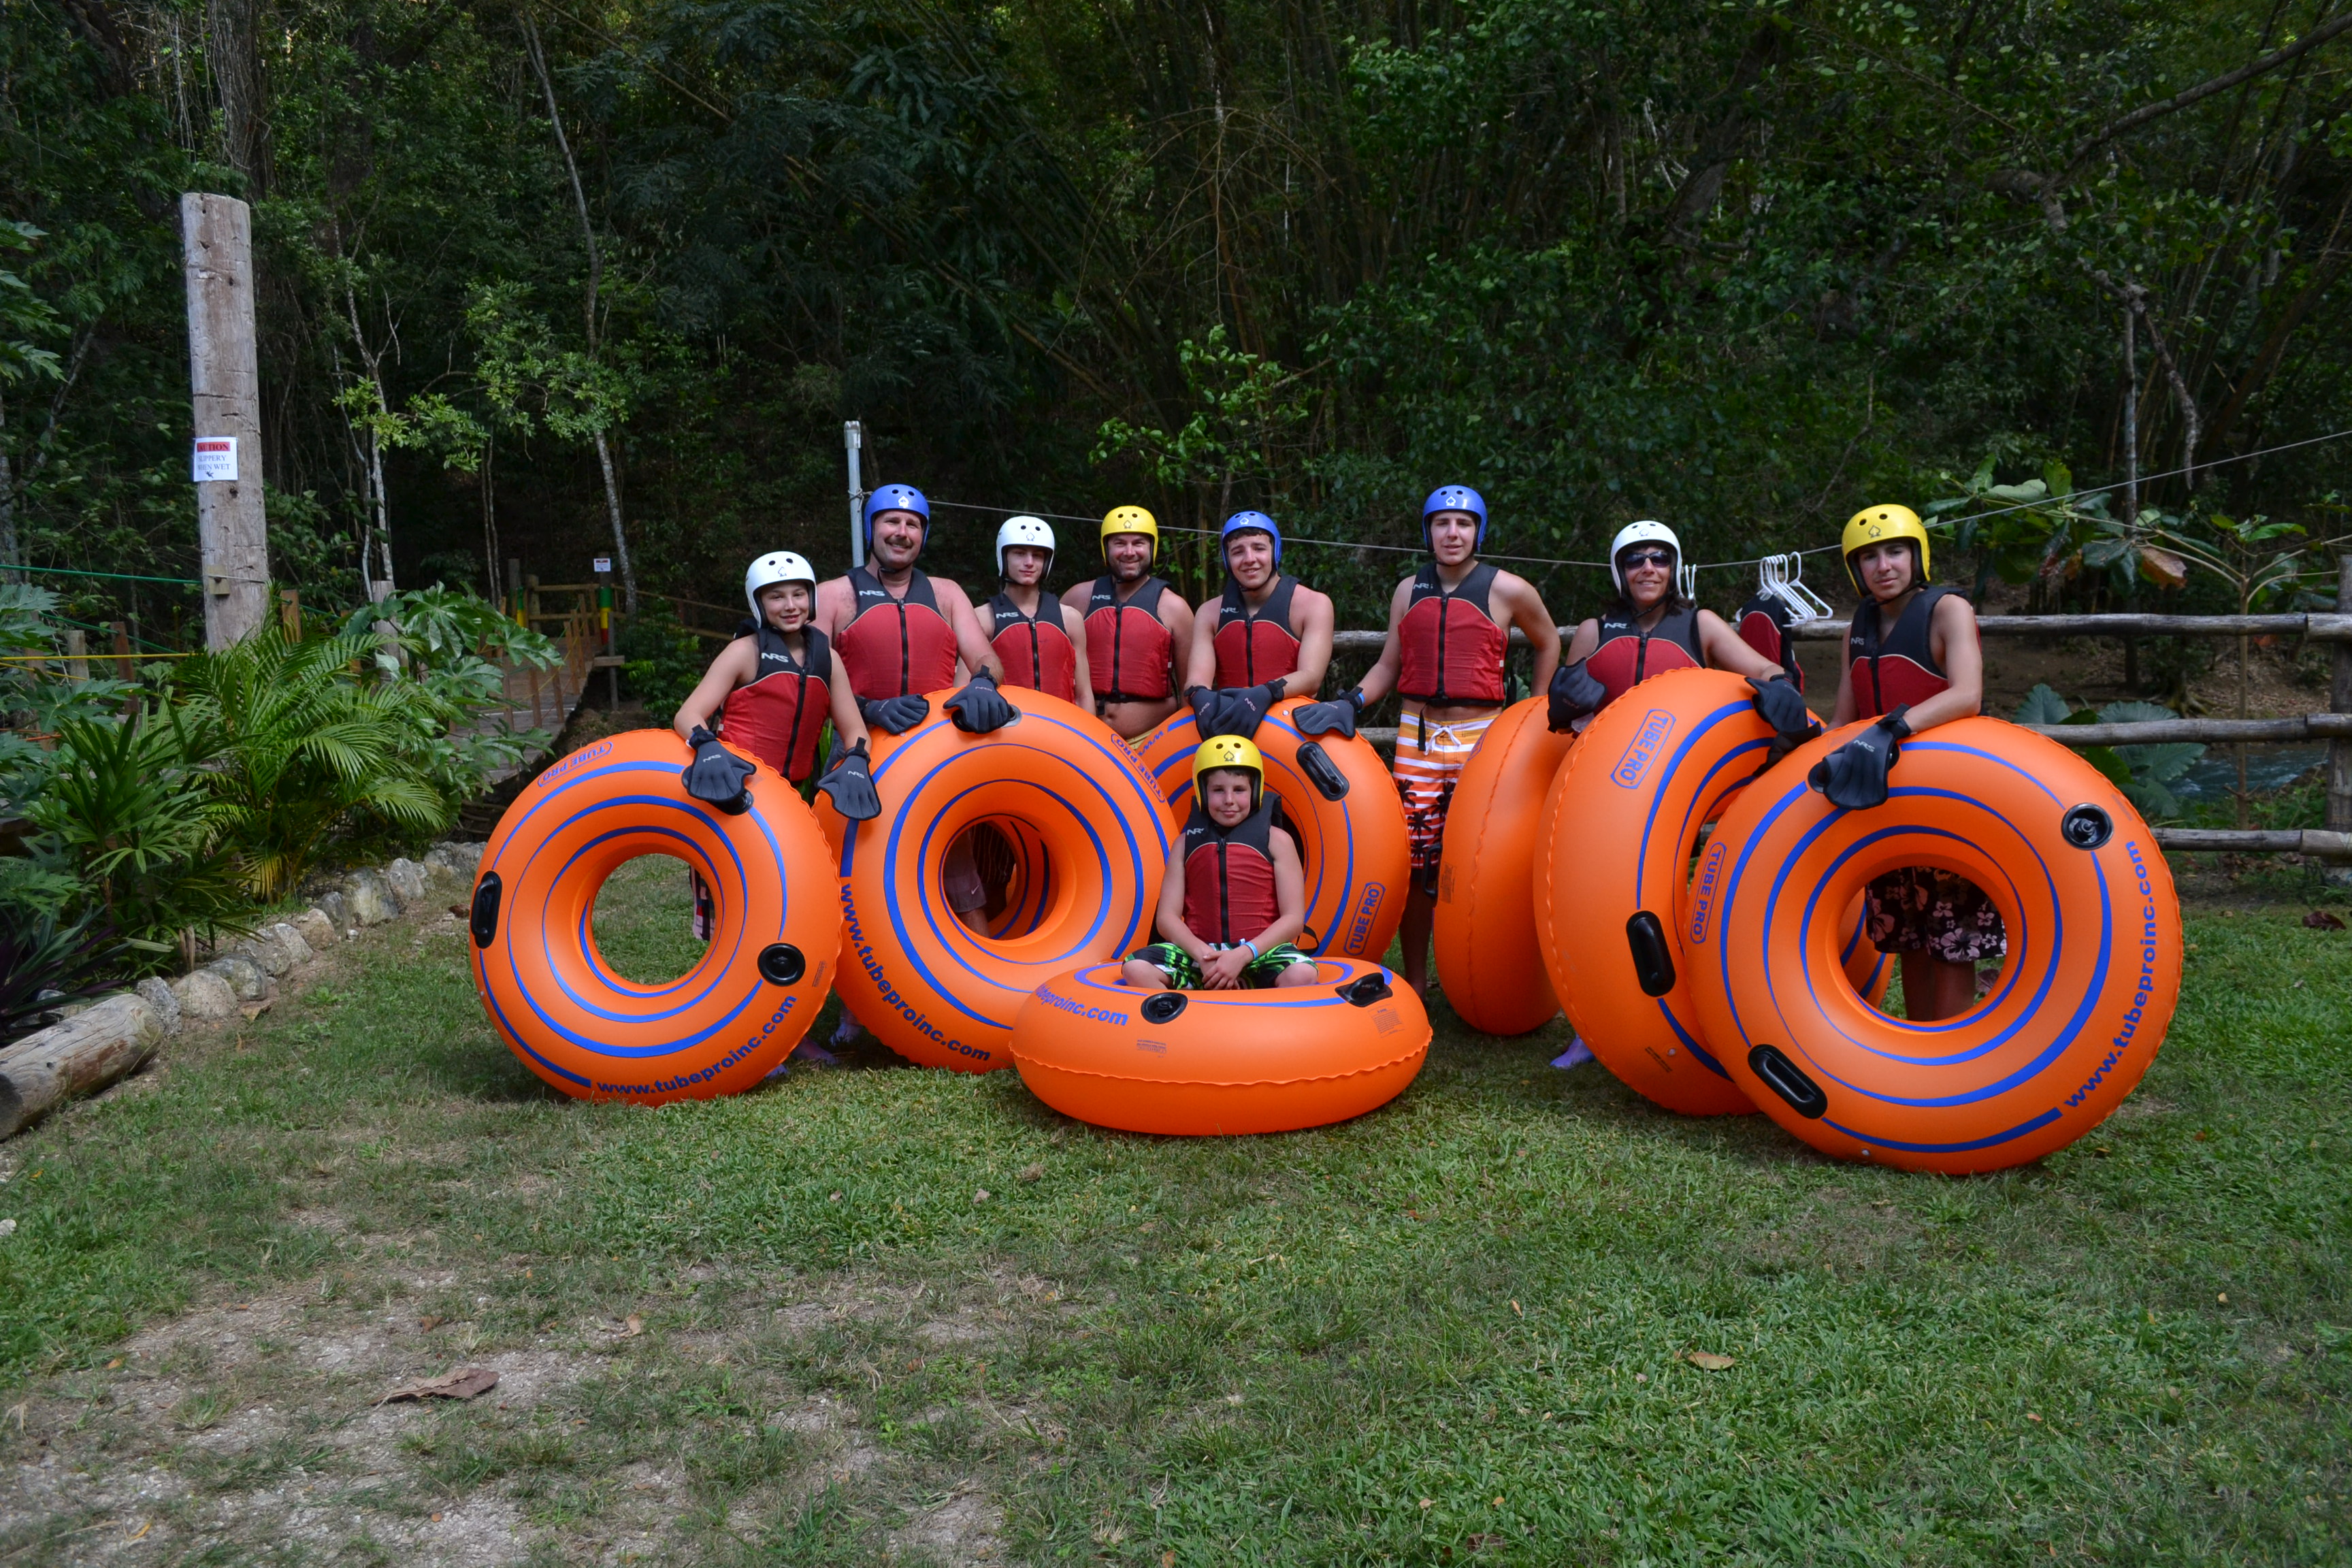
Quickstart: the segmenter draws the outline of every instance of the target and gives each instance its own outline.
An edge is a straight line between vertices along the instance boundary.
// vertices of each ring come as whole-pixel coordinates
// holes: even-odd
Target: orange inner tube
[[[1095,1125],[1162,1135],[1223,1135],[1282,1131],[1342,1121],[1386,1104],[1410,1085],[1426,1058],[1432,1030],[1418,998],[1379,964],[1321,959],[1316,985],[1254,990],[1146,992],[1118,984],[1118,965],[1106,964],[1055,977],[1040,987],[1020,1014],[1009,1043],[1027,1088],[1053,1109]]]
[[[2095,1128],[2136,1085],[2158,1051],[2179,994],[2182,950],[2179,911],[2167,862],[2137,813],[2100,773],[2065,747],[2000,720],[1970,717],[1903,742],[1883,806],[1842,812],[1806,786],[1807,770],[1860,726],[1812,742],[1733,805],[1710,848],[1715,895],[1691,928],[1693,963],[1708,1037],[1757,1104],[1796,1136],[1831,1155],[1953,1173],[1992,1171],[2037,1160]],[[2005,924],[2009,952],[1989,996],[1959,1018],[1916,1024],[1889,1016],[1858,997],[1840,961],[1849,906],[1874,877],[1915,865],[1957,873],[1986,893]]]
[[[1402,915],[1410,859],[1404,814],[1392,777],[1370,744],[1360,737],[1303,736],[1290,721],[1305,700],[1290,699],[1276,704],[1252,738],[1266,762],[1266,785],[1277,795],[1297,839],[1307,882],[1306,929],[1295,945],[1314,955],[1378,963],[1386,953]],[[1137,755],[1181,824],[1192,809],[1192,760],[1200,742],[1193,713],[1181,710],[1136,743]]]
[[[1003,1047],[1013,1020],[1038,984],[1077,964],[1115,960],[1148,942],[1174,829],[1161,799],[1123,742],[1092,715],[1038,690],[1009,692],[1020,716],[991,735],[971,735],[955,728],[940,705],[951,692],[930,693],[930,717],[901,736],[875,735],[871,770],[883,811],[870,822],[849,823],[820,794],[817,812],[837,868],[844,945],[836,987],[851,1013],[890,1049],[919,1064],[982,1073],[1011,1065]],[[982,914],[987,931],[973,931],[948,904],[941,876],[951,846],[971,828],[992,826],[1010,848],[975,842],[975,859],[999,861],[998,896]]]
[[[1517,1036],[1542,1027],[1561,1011],[1531,918],[1538,847],[1546,796],[1577,737],[1548,730],[1548,700],[1537,697],[1514,705],[1496,717],[1461,771],[1451,803],[1439,873],[1433,933],[1436,969],[1449,1006],[1473,1029],[1493,1036]]]
[[[1712,669],[1677,669],[1649,679],[1605,708],[1579,738],[1546,799],[1538,839],[1534,909],[1538,940],[1556,993],[1586,1046],[1623,1082],[1660,1104],[1690,1116],[1748,1113],[1756,1108],[1705,1041],[1676,918],[1701,830],[1762,765],[1774,732],[1753,710],[1753,689],[1738,676]],[[1690,895],[1703,902],[1711,894],[1702,885]]]
[[[809,810],[783,779],[764,766],[751,779],[750,809],[730,816],[686,795],[680,776],[692,752],[670,731],[636,731],[595,742],[551,765],[509,805],[484,850],[471,909],[474,978],[491,1024],[527,1068],[572,1097],[656,1102],[730,1094],[758,1084],[802,1038],[824,1000],[840,944],[839,909],[824,872],[824,839]],[[656,984],[633,982],[615,973],[597,948],[592,917],[598,890],[616,868],[645,854],[669,856],[693,868],[714,892],[716,930],[702,959],[683,977]]]

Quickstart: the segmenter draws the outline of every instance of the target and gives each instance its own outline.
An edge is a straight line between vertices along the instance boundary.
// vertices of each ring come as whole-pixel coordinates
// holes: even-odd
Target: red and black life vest
[[[1442,584],[1434,563],[1424,564],[1412,582],[1406,613],[1399,624],[1401,667],[1398,689],[1401,697],[1434,704],[1502,704],[1507,699],[1504,675],[1508,634],[1492,617],[1488,599],[1497,569],[1485,563],[1474,568],[1458,587],[1449,592]]]
[[[1760,655],[1779,664],[1800,692],[1803,692],[1805,679],[1790,631],[1791,617],[1787,604],[1774,595],[1759,594],[1747,601],[1739,609],[1735,629],[1745,643]]]
[[[1285,678],[1297,669],[1300,644],[1290,625],[1292,604],[1298,579],[1279,575],[1264,605],[1252,611],[1238,583],[1229,576],[1223,593],[1213,640],[1215,661],[1213,685],[1219,689],[1254,687]]]
[[[1099,701],[1110,702],[1165,700],[1173,691],[1172,660],[1173,637],[1156,614],[1160,598],[1169,586],[1156,576],[1146,579],[1128,600],[1118,599],[1116,579],[1107,574],[1096,579],[1090,590],[1085,625],[1093,693]]]
[[[803,658],[793,659],[782,633],[763,623],[755,629],[757,674],[752,681],[731,691],[722,704],[719,731],[729,742],[797,784],[814,770],[820,733],[829,718],[831,649],[825,635],[813,626],[803,628]]]
[[[1219,827],[1196,800],[1183,835],[1185,893],[1182,908],[1184,923],[1201,941],[1228,944],[1254,940],[1274,924],[1279,911],[1270,846],[1278,800],[1271,792],[1265,792],[1258,809],[1229,829]]]
[[[1586,662],[1587,672],[1602,685],[1612,701],[1644,679],[1674,668],[1704,668],[1705,659],[1698,638],[1697,610],[1694,605],[1665,611],[1654,627],[1643,631],[1637,617],[1611,614],[1599,621],[1600,642]]]
[[[861,699],[878,699],[938,690],[952,686],[959,650],[954,630],[941,611],[929,577],[919,570],[911,571],[904,599],[890,595],[875,574],[861,566],[848,573],[856,604],[852,617],[835,638],[856,695]]]
[[[1041,690],[1067,701],[1076,700],[1076,649],[1063,622],[1061,603],[1054,593],[1041,590],[1035,616],[1025,615],[1006,593],[999,593],[988,602],[992,618],[992,646],[1003,665],[1005,684]]]
[[[1949,688],[1950,681],[1932,655],[1930,633],[1935,607],[1942,598],[1958,594],[1956,589],[1930,586],[1920,590],[1898,618],[1892,631],[1881,637],[1879,605],[1874,599],[1858,605],[1850,625],[1847,646],[1857,718],[1873,718],[1887,713],[1898,705],[1916,705]]]

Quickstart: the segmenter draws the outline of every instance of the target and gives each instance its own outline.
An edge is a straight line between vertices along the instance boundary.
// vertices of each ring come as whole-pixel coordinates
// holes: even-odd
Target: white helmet
[[[1671,528],[1657,521],[1637,521],[1620,530],[1612,541],[1609,554],[1609,565],[1613,583],[1621,595],[1627,592],[1618,558],[1626,548],[1636,543],[1659,542],[1664,544],[1674,552],[1676,580],[1679,586],[1683,553],[1676,535]]]
[[[996,536],[995,553],[998,573],[1001,579],[1005,576],[1004,552],[1010,546],[1025,546],[1042,549],[1047,552],[1049,559],[1057,547],[1054,531],[1045,521],[1034,516],[1024,514],[1009,518],[1001,525]]]
[[[751,563],[745,574],[745,594],[754,619],[764,619],[758,595],[763,588],[782,583],[804,582],[810,584],[813,596],[817,580],[811,563],[798,553],[779,551],[763,554]]]

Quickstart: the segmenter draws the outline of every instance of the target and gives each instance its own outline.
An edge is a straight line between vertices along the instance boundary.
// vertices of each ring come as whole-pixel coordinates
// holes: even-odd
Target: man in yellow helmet
[[[1278,829],[1278,800],[1264,789],[1264,757],[1251,740],[1220,735],[1200,742],[1193,761],[1194,803],[1183,837],[1171,852],[1155,921],[1161,940],[1129,956],[1122,970],[1121,983],[1147,990],[1295,987],[1315,983],[1317,964],[1291,942],[1303,930],[1306,904],[1302,865],[1289,832]]]
[[[1118,734],[1130,741],[1156,727],[1178,707],[1176,663],[1179,650],[1190,647],[1193,614],[1181,596],[1153,574],[1159,529],[1151,513],[1139,505],[1121,505],[1106,515],[1099,531],[1106,573],[1091,585],[1084,626],[1091,684],[1097,713]]]
[[[1809,783],[1843,809],[1870,809],[1885,803],[1901,742],[1921,731],[1981,711],[1982,658],[1974,610],[1956,590],[1929,584],[1930,540],[1916,513],[1901,505],[1876,505],[1857,512],[1845,527],[1842,543],[1848,572],[1863,599],[1851,622],[1832,723],[1878,721],[1814,767]],[[1914,1023],[1956,1016],[1974,1004],[1977,963],[2006,952],[2001,918],[1983,891],[1951,871],[1908,866],[1873,879],[1866,889],[1868,931],[1879,951],[1900,955],[1906,1014]]]

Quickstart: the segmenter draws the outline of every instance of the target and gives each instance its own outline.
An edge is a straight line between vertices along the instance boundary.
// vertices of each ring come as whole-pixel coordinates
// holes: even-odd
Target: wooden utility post
[[[250,212],[247,203],[228,196],[188,192],[181,199],[194,434],[194,472],[197,500],[207,647],[224,649],[260,627],[268,610],[268,574],[261,461]]]

